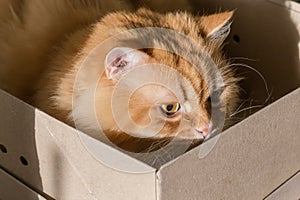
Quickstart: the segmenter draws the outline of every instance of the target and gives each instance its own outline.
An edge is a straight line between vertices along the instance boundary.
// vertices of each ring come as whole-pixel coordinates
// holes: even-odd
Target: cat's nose
[[[197,133],[200,134],[205,137],[209,134],[210,130],[211,129],[207,126],[202,127],[196,128]]]

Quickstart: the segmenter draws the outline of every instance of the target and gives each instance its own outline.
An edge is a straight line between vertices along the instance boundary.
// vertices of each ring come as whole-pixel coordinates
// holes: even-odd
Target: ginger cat
[[[208,137],[215,130],[212,114],[211,102],[225,105],[220,109],[228,117],[238,101],[238,79],[222,52],[222,45],[229,32],[233,12],[227,12],[206,16],[194,16],[185,12],[177,12],[161,14],[143,8],[136,11],[127,11],[131,8],[121,0],[116,4],[105,1],[80,0],[66,1],[61,0],[45,1],[15,1],[7,6],[10,10],[5,19],[1,19],[0,36],[0,87],[66,123],[98,139],[107,142],[106,137],[114,144],[128,151],[139,152],[151,151],[164,145],[174,138],[190,141],[193,145]],[[217,76],[209,63],[209,59],[214,63],[221,75],[222,83],[210,90],[210,82],[214,82]],[[174,32],[191,39],[200,48],[196,48],[186,40],[178,36]],[[162,35],[149,27],[164,28]],[[130,30],[135,30],[119,38],[115,36]],[[210,94],[218,94],[216,100],[212,100]],[[99,133],[104,130],[105,137]],[[205,51],[209,58],[202,55]],[[107,39],[112,41],[106,44]],[[121,9],[126,11],[113,11]]]

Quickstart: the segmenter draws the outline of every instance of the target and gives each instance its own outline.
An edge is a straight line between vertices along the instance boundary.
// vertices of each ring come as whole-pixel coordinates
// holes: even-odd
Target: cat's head
[[[194,40],[200,49],[195,49],[187,41],[169,32],[162,35],[151,36],[154,32],[143,33],[139,31],[133,34],[129,40],[138,43],[139,39],[155,45],[151,48],[144,48],[138,49],[123,45],[114,47],[105,52],[105,58],[102,62],[104,73],[96,80],[88,82],[97,82],[97,87],[93,96],[94,113],[89,112],[85,108],[90,102],[84,96],[87,92],[82,92],[74,108],[77,113],[75,120],[79,129],[96,129],[95,121],[89,119],[96,114],[97,121],[112,142],[121,146],[129,141],[150,139],[157,140],[176,138],[192,141],[201,141],[212,133],[213,124],[212,119],[211,94],[215,92],[219,92],[217,101],[223,105],[223,112],[227,115],[236,105],[238,88],[237,84],[238,78],[234,77],[233,70],[229,67],[229,63],[224,59],[221,48],[223,43],[229,32],[233,12],[228,12],[205,16],[195,16],[185,13],[175,13],[159,14],[145,9],[141,9],[135,13],[115,13],[107,16],[100,22],[96,24],[84,51],[87,52],[104,40],[126,30],[149,27],[159,27],[174,31],[184,35]],[[204,56],[203,51],[217,67],[222,79],[222,84],[213,91],[210,91],[210,83],[215,81],[216,77],[214,69]],[[93,77],[93,70],[85,70],[85,77]],[[81,88],[89,88],[86,80]]]

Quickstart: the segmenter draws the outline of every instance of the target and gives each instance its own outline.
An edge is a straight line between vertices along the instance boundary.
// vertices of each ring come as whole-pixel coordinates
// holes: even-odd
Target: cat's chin
[[[191,150],[191,149],[196,147],[197,146],[198,146],[203,143],[205,139],[203,138],[201,139],[197,139],[193,140],[191,144],[187,150]]]
[[[164,148],[181,147],[179,148],[184,149],[182,153],[191,149],[201,144],[204,140],[205,139],[185,139],[178,137],[157,137],[145,138],[135,137],[133,136],[120,131],[110,129],[105,131],[104,130],[105,136],[109,141],[110,145],[115,147],[123,151],[126,151],[132,153],[149,153],[157,151]]]

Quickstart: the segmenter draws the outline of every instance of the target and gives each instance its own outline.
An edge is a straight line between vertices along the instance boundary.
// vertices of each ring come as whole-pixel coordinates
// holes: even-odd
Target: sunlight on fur
[[[143,8],[136,11],[120,11],[117,5],[106,2],[105,9],[97,3],[88,1],[84,4],[75,1],[71,2],[54,0],[49,2],[33,1],[24,1],[22,5],[9,5],[12,11],[2,18],[0,29],[1,41],[0,61],[5,64],[0,67],[0,84],[3,89],[28,102],[58,119],[98,139],[131,152],[151,152],[167,145],[175,138],[177,142],[190,141],[187,149],[200,143],[213,132],[214,123],[211,119],[212,105],[211,94],[218,94],[217,101],[223,103],[226,120],[240,111],[237,107],[239,90],[238,83],[240,79],[235,73],[234,66],[227,61],[222,52],[223,43],[229,33],[233,14],[232,10],[205,16],[195,16],[186,12],[174,12],[162,14]],[[126,39],[133,44],[138,44],[142,39],[154,47],[134,48],[120,40],[115,39],[111,46],[102,47],[96,54],[91,53],[102,43],[118,34],[128,30],[148,27],[158,27],[174,31],[184,35],[197,43],[201,51],[195,50],[191,44],[170,33],[159,36],[154,33],[137,32]],[[216,81],[211,66],[201,52],[205,52],[217,67],[222,79],[222,88],[217,88],[217,91],[210,91],[210,82]],[[141,85],[126,99],[130,87],[150,77],[157,81],[151,84]],[[126,10],[131,10],[130,6],[121,4],[119,6]],[[187,57],[195,63],[196,67],[183,57]],[[105,136],[99,134],[99,125]],[[118,84],[119,89],[117,94],[114,93]],[[159,81],[166,85],[157,84]]]

